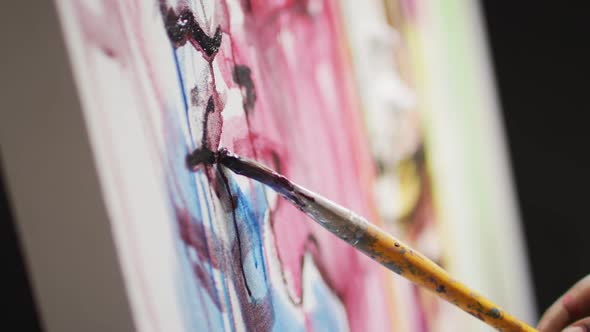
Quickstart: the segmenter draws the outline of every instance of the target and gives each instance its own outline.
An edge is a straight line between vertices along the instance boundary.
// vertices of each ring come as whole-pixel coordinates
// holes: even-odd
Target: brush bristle
[[[205,147],[200,147],[187,156],[186,159],[187,166],[190,170],[195,171],[199,168],[200,165],[214,165],[217,161],[217,153]]]

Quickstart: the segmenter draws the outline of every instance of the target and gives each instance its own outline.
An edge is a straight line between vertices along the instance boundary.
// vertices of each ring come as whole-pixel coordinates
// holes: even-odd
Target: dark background
[[[3,317],[0,329],[18,328],[13,331],[39,331],[39,322],[33,302],[30,286],[29,279],[26,273],[15,231],[13,221],[6,194],[6,188],[3,179],[3,175],[0,168],[0,265],[1,263],[0,274],[1,285],[0,292],[0,308],[2,308]]]
[[[589,159],[590,125],[588,113],[590,108],[590,17],[587,6],[570,2],[542,1],[510,1],[484,0],[483,6],[508,139],[511,158],[532,269],[532,273],[540,314],[576,281],[590,273],[590,226],[589,219],[590,163]]]
[[[590,188],[590,164],[587,145],[590,140],[590,124],[587,120],[590,109],[589,91],[590,67],[590,17],[584,5],[567,2],[538,2],[484,0],[483,5],[510,151],[537,299],[537,306],[540,313],[577,280],[590,273],[590,225],[587,214],[590,209],[587,192]],[[0,190],[0,235],[2,271],[2,288],[0,297],[4,314],[3,327],[18,326],[20,331],[39,330],[28,281],[19,251],[4,190]],[[0,181],[0,189],[5,188]]]

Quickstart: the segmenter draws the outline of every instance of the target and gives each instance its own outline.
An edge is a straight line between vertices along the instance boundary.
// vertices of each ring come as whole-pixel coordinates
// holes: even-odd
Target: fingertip
[[[579,303],[578,302],[571,293],[567,293],[562,299],[561,302],[563,306],[571,317],[573,318],[577,318],[581,316],[582,315]]]
[[[571,326],[573,327],[569,327],[561,331],[564,332],[587,332],[585,328],[577,326]]]
[[[562,331],[563,332],[590,332],[590,316],[585,318],[577,321]]]
[[[563,303],[563,299],[559,299],[561,300],[556,301],[553,305],[546,310],[536,328],[541,332],[557,331],[568,325],[569,315],[568,311]]]

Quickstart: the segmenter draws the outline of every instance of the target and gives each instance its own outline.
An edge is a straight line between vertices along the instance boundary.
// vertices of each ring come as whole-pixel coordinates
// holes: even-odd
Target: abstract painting
[[[436,319],[438,302],[391,274],[324,230],[266,187],[213,165],[192,173],[185,164],[188,153],[201,146],[214,150],[223,146],[238,154],[258,160],[300,184],[347,207],[392,231],[444,264],[434,205],[421,118],[411,84],[393,61],[410,57],[409,51],[385,47],[381,55],[389,78],[371,85],[370,69],[358,64],[364,46],[354,33],[363,30],[349,15],[360,2],[328,0],[185,0],[137,1],[95,0],[91,1],[61,0],[57,3],[95,154],[136,326],[140,331],[408,331],[444,330],[427,323]],[[387,23],[384,3],[369,1],[366,12],[359,10],[358,19],[371,24],[371,15],[381,14],[373,22]],[[386,33],[373,40],[386,45],[396,37]],[[400,112],[378,111],[390,101]],[[398,24],[399,17],[389,16],[390,24]],[[454,312],[445,321],[454,325]],[[384,90],[373,95],[369,92],[385,86]],[[376,34],[394,30],[376,28]]]

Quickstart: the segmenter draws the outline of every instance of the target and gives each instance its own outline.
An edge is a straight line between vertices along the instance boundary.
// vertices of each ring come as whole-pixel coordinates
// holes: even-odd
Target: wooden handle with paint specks
[[[376,261],[412,282],[430,290],[440,297],[453,304],[468,313],[500,331],[518,332],[522,331],[532,332],[537,330],[509,314],[493,303],[452,278],[446,271],[433,262],[396,239],[383,230],[371,224],[368,224],[365,234],[358,242],[355,247]]]

